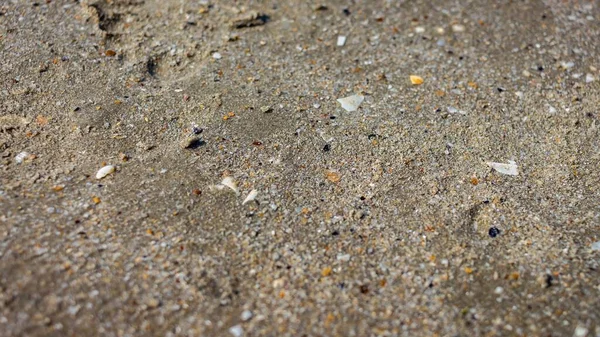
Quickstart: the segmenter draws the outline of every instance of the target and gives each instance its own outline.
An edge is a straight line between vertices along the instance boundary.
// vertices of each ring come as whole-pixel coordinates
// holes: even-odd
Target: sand
[[[595,1],[322,1],[303,1],[5,0],[0,5],[0,336],[600,336],[600,253],[592,243],[600,241],[600,58],[600,4]],[[365,96],[355,111],[343,109],[337,99],[355,95]],[[109,164],[117,170],[97,180],[97,171]]]

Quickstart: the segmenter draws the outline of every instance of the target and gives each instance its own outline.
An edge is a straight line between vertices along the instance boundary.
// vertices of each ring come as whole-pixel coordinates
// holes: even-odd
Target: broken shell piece
[[[509,161],[509,163],[507,163],[487,162],[486,164],[498,172],[502,174],[510,175],[514,176],[518,175],[518,167],[515,161]]]
[[[16,155],[15,158],[16,163],[20,164],[24,162],[29,156],[30,158],[30,153],[23,151]]]
[[[233,178],[230,176],[226,177],[225,177],[221,183],[221,185],[229,188],[235,192],[237,196],[240,193],[237,187],[237,185]]]
[[[410,75],[410,80],[413,85],[419,85],[423,83],[424,81],[422,77],[415,75]]]
[[[341,35],[337,37],[337,46],[340,47],[344,46],[346,42],[346,36],[343,36]]]
[[[591,74],[589,72],[587,75],[586,73],[585,81],[586,83],[590,83],[594,81],[595,81],[595,77]]]
[[[354,95],[343,98],[337,99],[337,100],[346,111],[351,112],[356,111],[360,105],[364,100],[364,96],[356,94]]]
[[[255,200],[258,194],[258,191],[255,189],[253,189],[247,196],[242,203],[242,205],[246,205],[245,204],[254,200]]]
[[[99,170],[98,171],[96,175],[96,179],[101,179],[105,177],[110,174],[111,174],[115,171],[115,167],[112,165],[108,165],[103,167]]]

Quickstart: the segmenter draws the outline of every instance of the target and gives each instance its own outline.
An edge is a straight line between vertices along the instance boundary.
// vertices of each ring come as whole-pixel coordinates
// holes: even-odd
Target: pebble
[[[575,330],[574,335],[574,337],[583,337],[587,336],[588,332],[588,329],[582,326],[578,326]]]
[[[346,42],[346,36],[338,36],[337,41],[337,46],[340,47],[344,46]]]
[[[415,33],[421,34],[425,32],[425,28],[420,26],[419,26],[415,28]]]
[[[595,77],[591,74],[589,72],[587,75],[586,73],[585,81],[586,83],[590,83],[594,81],[595,81]]]
[[[242,321],[246,321],[250,320],[253,316],[253,313],[249,310],[244,310],[241,315],[241,317],[240,317]]]
[[[111,165],[107,165],[98,170],[97,174],[96,175],[96,179],[101,179],[115,172],[115,166]]]
[[[501,231],[496,227],[491,227],[488,232],[489,236],[493,238],[494,238],[499,235]]]
[[[422,77],[415,75],[410,75],[409,77],[412,84],[415,85],[421,85],[424,81]]]
[[[591,248],[593,251],[600,251],[600,241],[595,241],[597,242],[592,243]]]
[[[452,30],[457,33],[460,33],[465,31],[465,26],[458,24],[456,24],[452,26]]]
[[[146,303],[147,307],[151,309],[158,307],[160,305],[160,301],[154,298],[151,298],[146,301]]]
[[[222,55],[220,53],[216,52],[212,54],[212,56],[213,58],[218,60],[222,58]]]
[[[244,332],[242,327],[240,326],[242,325],[235,325],[229,329],[229,331],[232,335],[236,337],[242,337]]]

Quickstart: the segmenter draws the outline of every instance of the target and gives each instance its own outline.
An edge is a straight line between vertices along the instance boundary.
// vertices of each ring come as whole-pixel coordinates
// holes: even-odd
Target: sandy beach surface
[[[555,336],[598,337],[600,330],[600,2],[545,0],[324,1],[144,0],[2,0],[0,8],[0,336]]]

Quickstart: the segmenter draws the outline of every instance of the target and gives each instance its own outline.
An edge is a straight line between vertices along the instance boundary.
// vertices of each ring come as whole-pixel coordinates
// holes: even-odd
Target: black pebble
[[[348,16],[352,13],[348,10],[350,9],[345,8],[344,10],[343,8],[343,13],[347,16]]]
[[[501,231],[496,227],[491,227],[488,232],[489,236],[493,238],[494,238],[499,235]]]
[[[333,236],[338,236],[340,234],[338,230],[334,230],[331,234]]]
[[[327,144],[323,147],[323,151],[327,152],[330,151],[331,147],[329,144]]]

